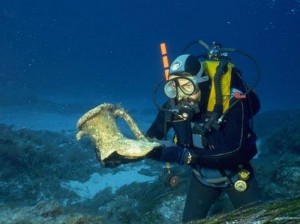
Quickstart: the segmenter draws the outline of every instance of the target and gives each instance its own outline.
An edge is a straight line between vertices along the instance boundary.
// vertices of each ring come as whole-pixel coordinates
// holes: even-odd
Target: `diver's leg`
[[[221,192],[217,189],[209,187],[206,186],[200,183],[193,174],[192,174],[185,204],[182,221],[184,222],[188,222],[194,220],[206,218],[208,212],[211,206],[214,202],[219,196]]]
[[[256,179],[255,177],[248,181],[247,184],[248,185],[246,190],[242,192],[237,191],[233,186],[229,188],[225,191],[229,197],[234,207],[235,208],[239,208],[239,207],[253,204],[260,203],[261,201],[261,193]]]

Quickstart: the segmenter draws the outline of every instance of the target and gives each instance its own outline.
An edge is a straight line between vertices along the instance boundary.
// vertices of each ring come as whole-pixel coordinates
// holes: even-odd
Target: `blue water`
[[[300,1],[294,0],[225,0],[204,1],[194,0],[185,1],[163,0],[114,0],[110,1],[90,0],[85,1],[55,0],[0,0],[0,96],[13,100],[27,96],[40,98],[47,97],[59,101],[82,101],[99,104],[105,101],[132,102],[138,107],[149,103],[152,107],[152,91],[156,84],[163,76],[159,47],[160,42],[167,42],[170,61],[175,58],[189,42],[200,39],[209,43],[216,41],[223,43],[223,47],[234,47],[245,51],[254,56],[261,66],[261,79],[256,89],[261,98],[263,110],[300,107],[300,90],[298,86],[300,82],[298,66],[300,43]],[[250,84],[255,80],[255,67],[244,57],[234,54],[232,56]]]

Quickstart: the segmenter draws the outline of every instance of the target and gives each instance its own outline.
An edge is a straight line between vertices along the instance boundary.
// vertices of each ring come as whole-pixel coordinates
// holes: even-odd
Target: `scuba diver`
[[[213,47],[206,46],[209,50],[205,57],[200,61],[200,57],[185,53],[179,56],[170,64],[168,76],[164,86],[164,92],[168,99],[160,109],[154,121],[145,135],[154,141],[163,141],[172,128],[174,132],[173,144],[167,144],[150,152],[146,158],[164,162],[174,162],[180,165],[186,164],[193,168],[183,214],[183,222],[206,218],[211,206],[222,193],[226,193],[235,208],[255,203],[260,201],[260,193],[254,171],[249,161],[257,154],[256,141],[256,136],[252,128],[252,118],[258,111],[260,107],[259,99],[252,89],[246,85],[242,79],[240,70],[234,65],[220,45],[214,43]]]
[[[212,205],[222,193],[226,193],[235,208],[260,202],[260,193],[254,171],[250,163],[251,159],[257,154],[256,141],[257,137],[253,130],[252,118],[260,110],[260,101],[253,89],[259,79],[259,68],[253,57],[242,51],[232,48],[224,48],[219,44],[214,42],[211,47],[200,40],[190,44],[169,66],[165,58],[166,50],[162,50],[165,73],[165,80],[158,85],[154,92],[153,100],[159,111],[154,121],[146,133],[145,140],[138,144],[156,143],[146,149],[141,149],[145,154],[133,156],[131,148],[110,149],[96,151],[103,167],[114,168],[121,164],[136,162],[146,158],[158,161],[191,166],[191,177],[183,214],[183,222],[206,218]],[[108,116],[109,121],[114,121],[117,114],[112,112],[114,108],[112,105],[101,105],[86,113],[77,123],[79,131],[76,136],[79,140],[84,133],[83,127],[87,119],[94,117],[99,111],[103,112],[102,116],[91,120],[91,124],[86,125],[87,131],[96,129],[92,134],[95,142],[101,144],[101,140],[107,140],[107,135],[96,138],[99,129],[97,121],[102,124]],[[237,52],[249,58],[256,65],[257,81],[250,87],[243,81],[240,70],[236,67],[228,56],[228,52]],[[195,43],[199,44],[207,50],[203,55],[191,55],[185,51]],[[168,99],[161,107],[157,102],[156,96],[159,89],[164,82],[163,90]],[[172,141],[166,141],[170,133],[174,134]],[[104,145],[111,147],[112,142],[108,141]],[[113,134],[118,133],[115,124]],[[144,135],[140,132],[135,135],[139,137]],[[124,115],[124,111],[118,111],[119,115]],[[104,106],[110,111],[102,111]]]

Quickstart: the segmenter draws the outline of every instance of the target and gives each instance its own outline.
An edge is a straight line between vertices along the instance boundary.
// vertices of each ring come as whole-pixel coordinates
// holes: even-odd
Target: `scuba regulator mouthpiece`
[[[184,102],[180,104],[175,106],[176,107],[172,110],[173,114],[175,111],[175,114],[184,120],[190,120],[194,115],[195,114],[195,110],[194,109],[192,104],[191,106],[191,104],[187,102]]]
[[[186,101],[182,102],[179,102],[181,103],[175,105],[171,108],[165,110],[171,112],[179,118],[186,121],[187,120],[191,120],[195,114],[199,113],[200,111],[199,105],[197,104],[196,104]]]

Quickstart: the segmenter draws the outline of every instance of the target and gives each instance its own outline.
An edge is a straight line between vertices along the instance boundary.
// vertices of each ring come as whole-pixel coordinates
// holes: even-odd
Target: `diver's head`
[[[172,63],[170,67],[170,72],[169,79],[166,84],[164,88],[164,92],[169,98],[173,98],[179,102],[199,103],[201,96],[201,90],[202,92],[201,86],[209,80],[209,78],[203,71],[203,67],[200,62],[195,56],[187,54],[183,54],[176,58]]]

